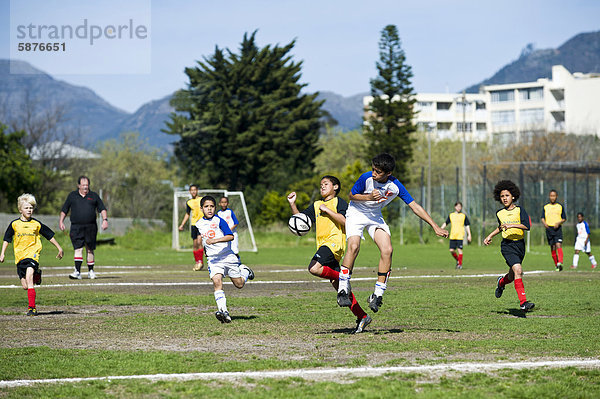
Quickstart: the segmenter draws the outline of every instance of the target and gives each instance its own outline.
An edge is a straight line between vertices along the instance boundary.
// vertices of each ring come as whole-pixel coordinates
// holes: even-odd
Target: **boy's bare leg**
[[[390,235],[382,229],[377,228],[374,234],[374,240],[380,251],[380,258],[378,270],[378,277],[373,294],[368,298],[369,307],[375,312],[377,312],[382,303],[382,297],[387,287],[387,282],[391,269],[391,263],[393,251]]]

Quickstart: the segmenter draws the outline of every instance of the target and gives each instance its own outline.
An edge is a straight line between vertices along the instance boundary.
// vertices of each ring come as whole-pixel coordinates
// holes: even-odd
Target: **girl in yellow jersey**
[[[321,179],[320,188],[321,200],[316,201],[301,212],[308,216],[316,227],[316,242],[318,248],[308,267],[310,273],[318,277],[330,280],[337,292],[339,281],[340,261],[346,250],[345,215],[348,206],[347,202],[337,196],[341,188],[340,180],[334,176],[327,175]],[[357,326],[352,333],[361,333],[373,319],[365,313],[352,294],[351,298],[352,304],[350,308],[352,312],[357,318]],[[300,213],[296,205],[296,193],[292,192],[287,197],[293,214]]]
[[[514,285],[520,302],[520,308],[525,311],[533,310],[535,304],[527,301],[522,280],[522,263],[525,253],[524,231],[530,229],[530,224],[529,217],[524,209],[518,206],[514,203],[520,196],[520,190],[511,180],[504,180],[497,183],[494,189],[494,199],[502,203],[504,207],[496,213],[499,226],[485,238],[484,244],[488,245],[492,242],[492,238],[501,232],[503,239],[501,243],[501,252],[509,268],[509,272],[505,275],[498,278],[495,293],[496,299],[501,297],[506,284],[514,281]]]
[[[186,212],[182,221],[179,227],[179,231],[183,231],[186,222],[190,219],[191,231],[191,237],[193,241],[193,252],[195,263],[193,270],[198,271],[202,270],[204,266],[203,261],[203,256],[204,254],[201,237],[197,228],[196,224],[204,215],[202,211],[200,203],[203,197],[198,196],[198,187],[195,183],[189,186],[189,191],[192,198],[186,202]]]

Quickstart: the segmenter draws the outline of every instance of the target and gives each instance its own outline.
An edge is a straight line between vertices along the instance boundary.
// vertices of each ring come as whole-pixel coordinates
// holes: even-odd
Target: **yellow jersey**
[[[524,209],[516,205],[513,209],[509,210],[505,208],[500,209],[496,214],[499,226],[503,224],[522,224],[529,229],[530,227],[530,222],[529,217]],[[524,230],[519,228],[510,228],[501,232],[503,239],[515,241],[520,240],[524,238]]]
[[[189,199],[186,203],[186,213],[190,215],[191,221],[190,220],[191,225],[195,225],[197,221],[201,219],[204,216],[200,204],[202,197],[198,197],[194,199]]]
[[[340,261],[345,252],[346,244],[345,225],[335,222],[325,213],[320,210],[321,203],[333,211],[345,215],[348,205],[346,201],[338,197],[335,197],[327,201],[320,200],[316,201],[310,206],[302,212],[308,216],[316,226],[316,241],[317,247],[326,246],[331,250],[336,260]]]
[[[468,217],[464,213],[452,212],[448,217],[446,221],[446,225],[451,224],[451,230],[449,236],[449,240],[463,240],[465,233],[465,226],[469,226],[470,224]]]
[[[15,257],[15,265],[24,259],[33,259],[39,263],[40,254],[42,247],[40,235],[49,240],[54,237],[54,233],[50,228],[33,218],[28,221],[24,221],[19,218],[10,223],[4,235],[4,241],[9,243],[13,241],[13,246]]]
[[[563,207],[560,203],[556,202],[554,204],[548,203],[543,208],[543,214],[542,218],[545,219],[547,226],[553,227],[564,218],[566,221],[566,214]]]

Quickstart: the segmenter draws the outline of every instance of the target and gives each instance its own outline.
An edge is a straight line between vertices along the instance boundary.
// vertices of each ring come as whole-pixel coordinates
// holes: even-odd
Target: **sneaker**
[[[41,285],[42,279],[42,271],[41,269],[37,269],[34,273],[33,278],[33,283],[36,285]]]
[[[382,304],[382,297],[380,296],[376,296],[374,293],[369,296],[368,301],[368,305],[370,309],[374,312],[378,312],[379,308]]]
[[[247,266],[243,264],[241,264],[240,267],[243,268],[247,269],[249,273],[248,276],[248,280],[253,280],[255,277],[255,275],[253,271]]]
[[[573,269],[577,269],[577,266],[573,265],[571,265],[570,268]]]
[[[231,323],[232,319],[229,314],[228,311],[223,311],[222,313],[223,315],[224,323]]]
[[[75,279],[80,280],[82,279],[81,273],[77,271],[75,271],[69,275],[70,280],[71,279]]]
[[[456,267],[457,270],[462,270],[462,265],[458,264]]]
[[[372,322],[372,318],[368,315],[360,319],[357,319],[357,325],[356,329],[351,334],[355,334],[363,332],[366,327]]]
[[[526,312],[532,310],[535,306],[535,304],[527,301],[520,305],[520,309],[526,311]]]
[[[37,309],[34,307],[28,307],[27,317],[28,316],[37,316],[38,314]]]
[[[96,272],[95,274],[94,270],[89,270],[88,274],[88,278],[91,279],[96,279]]]
[[[597,265],[598,264],[592,264],[591,267],[591,269],[596,269]]]
[[[563,270],[563,267],[561,263],[557,263],[556,267],[556,271],[560,271],[559,272]]]
[[[495,296],[496,298],[500,298],[502,295],[505,288],[500,286],[500,281],[503,277],[504,276],[499,276],[497,282],[497,286],[495,290]]]
[[[340,307],[350,307],[352,304],[349,293],[345,290],[342,290],[338,292],[337,297],[337,302]]]
[[[217,319],[218,320],[222,323],[226,322],[224,321],[224,317],[223,312],[219,311],[217,311],[216,313],[215,311],[215,316]]]
[[[203,270],[204,266],[203,262],[196,262],[192,270],[195,271],[199,271]]]

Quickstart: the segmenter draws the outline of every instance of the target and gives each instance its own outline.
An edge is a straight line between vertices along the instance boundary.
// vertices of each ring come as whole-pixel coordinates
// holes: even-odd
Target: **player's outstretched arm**
[[[426,222],[432,227],[437,236],[444,237],[448,237],[449,234],[448,231],[441,228],[437,225],[423,207],[419,205],[416,201],[413,201],[407,205],[412,209],[413,213]]]
[[[288,194],[287,199],[290,205],[291,210],[294,215],[299,213],[299,211],[296,204],[296,200],[297,196],[295,192],[290,192],[292,193]]]
[[[56,258],[58,259],[62,259],[64,254],[63,250],[59,243],[56,241],[54,237],[49,240],[50,244],[51,243],[57,248],[58,252]]]

